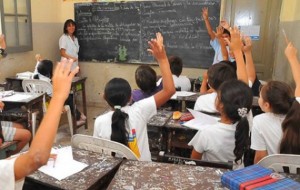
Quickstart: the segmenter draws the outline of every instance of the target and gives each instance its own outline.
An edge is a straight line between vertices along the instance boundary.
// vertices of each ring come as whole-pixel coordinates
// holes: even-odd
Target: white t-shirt
[[[122,107],[122,111],[128,114],[129,117],[127,125],[130,132],[135,128],[136,134],[137,142],[140,154],[141,155],[140,160],[143,161],[151,161],[151,155],[149,147],[148,137],[147,130],[147,123],[151,117],[157,113],[157,110],[155,101],[154,96],[136,102],[130,106]],[[112,131],[111,127],[113,111],[107,113],[96,118],[94,126],[94,132],[93,136],[107,139],[111,139],[110,138]]]
[[[280,115],[272,113],[264,113],[254,117],[253,122],[253,127],[251,137],[251,149],[256,150],[267,150],[268,154],[278,154],[279,152],[279,145],[282,138],[282,130],[281,125],[285,117],[285,115]]]
[[[196,101],[194,108],[194,110],[201,111],[203,111],[211,113],[218,113],[218,112],[215,106],[215,102],[217,95],[217,93],[216,92],[212,92],[212,93],[199,96]]]
[[[3,190],[22,190],[24,182],[24,178],[20,180],[16,181],[15,180],[14,169],[14,165],[16,158],[12,158],[14,159],[6,159],[0,160],[0,172],[1,170],[0,179],[0,189]]]
[[[181,91],[190,91],[191,89],[191,83],[189,78],[185,76],[181,76],[177,77],[176,75],[173,75],[173,79],[175,87],[178,88],[176,87],[181,87]]]
[[[59,49],[65,49],[67,54],[78,59],[79,45],[78,40],[75,36],[73,41],[72,38],[68,35],[64,34],[60,37],[59,42]],[[75,69],[78,65],[78,61],[77,61],[73,63],[71,70]],[[61,58],[63,58],[62,56]]]
[[[207,125],[203,130],[199,130],[193,138],[188,145],[192,146],[197,152],[202,153],[202,160],[209,161],[219,161],[226,162],[235,160],[235,156],[233,152],[235,145],[235,135],[236,127],[237,123],[233,124],[226,124],[218,122],[218,123],[211,125]]]

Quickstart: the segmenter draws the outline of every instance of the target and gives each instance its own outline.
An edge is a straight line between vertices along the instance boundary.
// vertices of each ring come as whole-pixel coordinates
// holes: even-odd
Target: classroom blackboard
[[[199,68],[207,68],[212,64],[214,52],[209,43],[210,39],[207,32],[201,13],[203,7],[208,7],[209,11],[209,19],[213,28],[217,26],[219,22],[220,12],[220,0],[177,0],[172,1],[138,1],[116,2],[75,3],[75,20],[77,24],[77,33],[80,46],[79,60],[83,61],[133,63],[149,63],[154,62],[153,58],[147,51],[149,40],[155,37],[155,32],[161,32],[164,38],[164,42],[168,56],[171,55],[176,55],[182,58],[184,63],[184,67]]]

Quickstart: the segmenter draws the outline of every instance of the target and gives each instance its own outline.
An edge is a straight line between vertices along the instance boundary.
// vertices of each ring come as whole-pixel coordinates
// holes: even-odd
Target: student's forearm
[[[207,88],[207,80],[205,80],[203,79],[200,89],[200,93],[206,93],[208,89]]]
[[[240,50],[236,50],[233,52],[236,60],[237,68],[237,76],[238,80],[240,80],[244,82],[248,85],[248,79],[245,63],[243,57],[242,51]]]
[[[220,42],[222,56],[223,58],[223,60],[228,61],[229,59],[228,51],[227,51],[225,43],[223,39],[218,38],[219,44]]]
[[[215,37],[215,33],[214,35],[213,30],[209,21],[208,18],[206,19],[204,19],[207,31],[212,41]]]
[[[300,66],[298,58],[295,56],[291,57],[289,57],[288,60],[290,64],[291,68],[291,69],[293,76],[296,86],[295,92],[295,96],[299,97],[300,95],[300,71],[299,73],[300,69]]]
[[[246,62],[246,67],[248,78],[253,84],[254,82],[256,77],[256,73],[255,66],[253,60],[252,54],[250,50],[249,52],[245,52]]]
[[[26,154],[21,155],[16,159],[14,168],[15,172],[15,176],[16,180],[21,179],[28,175],[43,165],[47,163],[52,145],[56,135],[59,122],[61,115],[61,111],[64,104],[64,99],[54,96],[52,99],[46,114],[43,119],[38,131],[37,131],[36,135],[33,140],[29,150]]]

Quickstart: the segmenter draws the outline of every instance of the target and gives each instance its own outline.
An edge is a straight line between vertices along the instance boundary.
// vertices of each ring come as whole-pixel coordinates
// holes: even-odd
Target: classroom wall
[[[43,41],[35,41],[40,38],[36,38],[34,43],[35,47],[34,49],[39,51],[42,55],[47,55],[51,59],[56,59],[60,57],[54,53],[58,52],[58,40],[62,32],[63,24],[65,20],[70,18],[74,19],[74,3],[79,1],[67,1],[63,2],[62,0],[32,0],[32,14],[33,20],[34,36],[43,37],[41,36],[47,35],[51,40],[45,38]],[[104,87],[108,80],[115,77],[121,77],[127,79],[133,88],[137,88],[134,77],[134,73],[138,65],[128,64],[103,63],[83,62],[79,62],[80,68],[80,75],[88,77],[86,84],[87,100],[88,104],[93,105],[103,105],[104,101],[100,95],[98,94],[103,92]],[[191,69],[183,68],[183,74],[191,77],[196,78],[200,76],[203,70],[197,69]],[[152,67],[160,74],[159,68],[157,65]],[[47,10],[52,14],[45,15],[42,10]],[[49,27],[51,27],[51,33],[47,32]],[[48,42],[48,47],[44,47],[44,44]],[[55,12],[56,14],[52,13]]]
[[[1,61],[0,68],[0,82],[5,81],[5,77],[14,75],[19,72],[28,71],[33,71],[35,64],[34,54],[40,53],[44,57],[56,61],[60,59],[58,47],[58,40],[62,33],[62,29],[64,21],[69,18],[74,18],[74,2],[70,1],[56,0],[33,0],[31,1],[33,40],[33,51],[15,54],[9,54],[7,58]],[[137,88],[134,79],[134,72],[138,66],[130,64],[101,63],[85,62],[80,62],[81,74],[83,76],[87,76],[87,98],[88,104],[98,105],[103,105],[103,100],[98,93],[102,92],[107,81],[114,77],[121,77],[125,78],[129,81],[133,88]],[[292,41],[295,42],[297,48],[300,49],[299,34],[298,29],[300,25],[300,12],[297,12],[297,8],[300,4],[300,1],[296,0],[283,0],[283,3],[280,18],[280,28],[285,28],[287,34]],[[280,30],[278,33],[278,41],[276,57],[273,78],[287,81],[291,81],[291,75],[285,58],[283,53],[285,46]],[[192,69],[184,68],[183,73],[185,75],[196,78],[204,71],[200,69]],[[159,75],[160,74],[158,66],[153,66]]]
[[[293,80],[290,68],[288,64],[287,60],[285,56],[284,51],[287,45],[284,38],[282,30],[284,29],[287,36],[290,41],[292,41],[296,48],[297,47],[299,51],[300,49],[300,35],[299,31],[300,25],[300,13],[299,9],[300,5],[300,1],[298,0],[283,0],[282,7],[281,6],[280,23],[278,33],[277,50],[275,62],[273,77],[274,80],[279,80],[288,82],[289,84],[293,84]],[[298,55],[299,57],[299,52]]]

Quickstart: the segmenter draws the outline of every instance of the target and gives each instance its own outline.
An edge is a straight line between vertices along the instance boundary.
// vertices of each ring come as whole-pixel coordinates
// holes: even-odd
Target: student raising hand
[[[231,38],[231,42],[227,39],[225,39],[230,48],[233,53],[236,60],[237,66],[237,78],[242,81],[248,84],[248,77],[242,51],[243,45],[241,38],[240,32],[237,27],[235,27],[230,29]]]
[[[300,72],[299,74],[300,68],[299,61],[297,57],[297,49],[293,46],[294,45],[290,42],[287,46],[285,50],[285,54],[290,64],[292,73],[293,73],[293,77],[296,84],[295,95],[297,97],[299,97],[300,95]]]
[[[156,33],[156,39],[150,39],[152,40],[148,42],[148,43],[150,47],[151,48],[146,50],[151,53],[157,60],[158,61],[162,59],[166,59],[167,61],[167,57],[163,43],[163,38],[161,34],[162,33]]]
[[[18,189],[15,185],[22,185],[22,183],[22,179],[24,183],[24,177],[28,175],[36,170],[43,165],[47,163],[50,155],[50,151],[56,134],[60,119],[61,115],[61,109],[57,109],[63,107],[65,100],[68,96],[70,89],[72,79],[78,71],[78,67],[71,72],[70,69],[73,61],[62,60],[64,61],[58,63],[54,74],[53,81],[53,96],[50,102],[48,110],[41,123],[35,137],[32,142],[28,152],[21,155],[15,159],[7,160],[0,160],[0,171],[6,170],[7,175],[0,177],[0,184],[9,189]],[[17,179],[21,181],[17,183]]]

